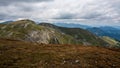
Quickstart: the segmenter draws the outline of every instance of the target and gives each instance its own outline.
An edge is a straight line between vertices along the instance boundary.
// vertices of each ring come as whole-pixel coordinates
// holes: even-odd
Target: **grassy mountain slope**
[[[37,27],[37,25],[34,25],[36,24],[32,21],[28,20],[20,20],[22,21],[18,21],[7,24],[0,28],[0,34],[1,32],[0,36],[4,38],[4,37],[7,38],[11,38],[11,36],[13,40],[15,37],[15,39],[19,38],[20,39],[24,39],[25,36],[23,36],[29,32],[29,31],[33,30],[37,30],[41,29],[41,27]]]
[[[112,45],[110,46],[112,47],[120,47],[120,42],[119,42],[112,38],[105,36],[104,36],[100,38],[102,38],[102,39]]]
[[[108,45],[105,41],[93,34],[86,30],[78,28],[70,28],[60,27],[50,24],[39,24],[39,25],[34,22],[34,21],[29,20],[25,19],[27,20],[21,20],[13,22],[6,24],[4,24],[4,25],[0,27],[0,38],[12,39],[17,40],[25,41],[36,42],[38,44],[42,43],[49,44],[76,44],[89,45],[106,46]]]
[[[107,43],[95,35],[88,31],[83,29],[77,28],[69,28],[56,26],[48,23],[40,23],[39,25],[45,26],[46,27],[53,28],[63,33],[64,34],[71,35],[69,36],[75,37],[73,38],[77,41],[74,43],[78,44],[91,45],[103,45],[103,46],[107,45]]]
[[[17,40],[4,39],[0,39],[0,68],[119,68],[120,66],[120,53],[119,49],[108,49],[100,47],[90,46],[83,46],[77,45],[79,46],[71,45],[49,45],[41,44],[37,45],[33,43],[19,41]]]
[[[74,41],[73,37],[69,36],[70,35],[63,34],[60,32],[54,29],[45,27],[44,26],[40,26],[38,25],[34,22],[30,20],[18,20],[20,21],[16,21],[5,25],[0,27],[0,38],[4,38],[17,40],[26,41],[35,42],[39,44],[40,43],[50,44],[48,43],[55,44],[53,43],[58,44],[74,44],[75,41]]]

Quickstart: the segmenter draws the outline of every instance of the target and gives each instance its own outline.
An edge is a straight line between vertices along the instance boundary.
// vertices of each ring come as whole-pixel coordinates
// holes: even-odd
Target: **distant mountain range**
[[[18,20],[20,21],[11,22],[7,24],[0,24],[0,38],[7,39],[11,39],[24,41],[35,42],[37,44],[42,44],[40,43],[49,44],[74,44],[89,45],[104,46],[108,46],[109,44],[97,36],[88,31],[84,29],[78,28],[73,28],[59,27],[52,24],[46,23],[37,24],[33,21],[29,20]]]
[[[0,22],[0,24],[7,24],[15,21],[6,21],[4,22]]]
[[[42,23],[36,24],[36,22],[29,20],[20,20],[18,21],[7,21],[0,24],[0,38],[14,39],[17,40],[25,41],[36,42],[38,44],[44,43],[47,44],[73,44],[90,45],[98,45],[107,46],[112,44],[108,42],[112,40],[119,42],[117,41],[120,41],[120,31],[117,26],[115,29],[114,27],[110,27],[106,26],[102,27],[93,27],[85,25],[75,24],[59,23],[49,24],[51,23]],[[118,43],[115,43],[113,42],[115,46],[117,45],[118,47]]]
[[[120,29],[120,26],[115,26],[115,28]]]
[[[112,27],[105,26],[103,27],[98,27],[88,28],[86,29],[93,33],[99,36],[108,36],[115,39],[120,41],[120,29],[119,29]]]
[[[55,25],[63,27],[76,28],[82,28],[83,29],[90,28],[90,26],[78,24],[70,23],[52,23]]]
[[[115,39],[116,40],[120,41],[120,26],[108,26],[94,27],[86,25],[77,24],[67,23],[52,23],[55,25],[63,27],[76,28],[80,28],[85,29],[93,33],[98,36],[107,36]]]

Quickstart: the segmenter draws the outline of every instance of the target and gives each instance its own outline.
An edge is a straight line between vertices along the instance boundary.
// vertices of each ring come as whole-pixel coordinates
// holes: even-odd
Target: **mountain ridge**
[[[78,28],[73,28],[59,27],[51,24],[45,25],[36,24],[34,21],[26,19],[27,20],[21,20],[10,23],[7,24],[0,27],[0,38],[6,38],[15,39],[19,40],[24,41],[36,42],[38,44],[42,43],[49,44],[76,44],[91,45],[95,45],[108,46],[108,43],[107,43],[95,35],[86,30]],[[49,26],[51,27],[48,27]]]
[[[62,33],[65,33],[70,35],[73,36],[75,39],[77,39],[77,41],[82,41],[82,42],[84,45],[90,45],[90,43],[85,40],[91,41],[93,44],[95,42],[99,43],[99,42],[104,42],[98,37],[96,35],[93,35],[92,33],[89,32],[90,32],[84,29],[81,29],[81,28],[69,28],[69,27],[60,27],[60,26],[56,26],[57,25],[49,24],[49,23],[40,23],[39,25],[46,26],[46,27],[51,27],[51,28],[54,28],[62,32]],[[99,42],[97,42],[98,40],[99,39]],[[89,36],[89,38],[86,37]],[[77,36],[79,36],[78,38]],[[93,38],[93,39],[92,39]],[[98,38],[98,39],[97,38]],[[95,39],[95,40],[94,39]],[[92,41],[91,40],[92,40]],[[97,41],[96,41],[97,40]],[[95,44],[96,44],[96,43]]]

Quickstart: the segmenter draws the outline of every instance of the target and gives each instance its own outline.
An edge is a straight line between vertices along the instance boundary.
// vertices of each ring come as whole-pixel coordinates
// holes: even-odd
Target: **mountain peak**
[[[31,20],[27,19],[22,19],[24,20],[20,20],[13,22],[9,23],[12,24],[24,24],[28,23],[35,24],[35,22]]]

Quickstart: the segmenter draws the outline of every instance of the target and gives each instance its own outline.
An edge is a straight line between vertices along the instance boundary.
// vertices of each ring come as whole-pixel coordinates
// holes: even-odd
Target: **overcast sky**
[[[120,0],[0,0],[0,21],[9,20],[14,20],[28,18],[26,19],[31,19],[37,21],[44,21],[53,23],[54,22],[58,22],[75,23],[85,24],[92,25],[96,25],[94,26],[101,25],[112,25],[117,26],[115,25],[120,25]]]

